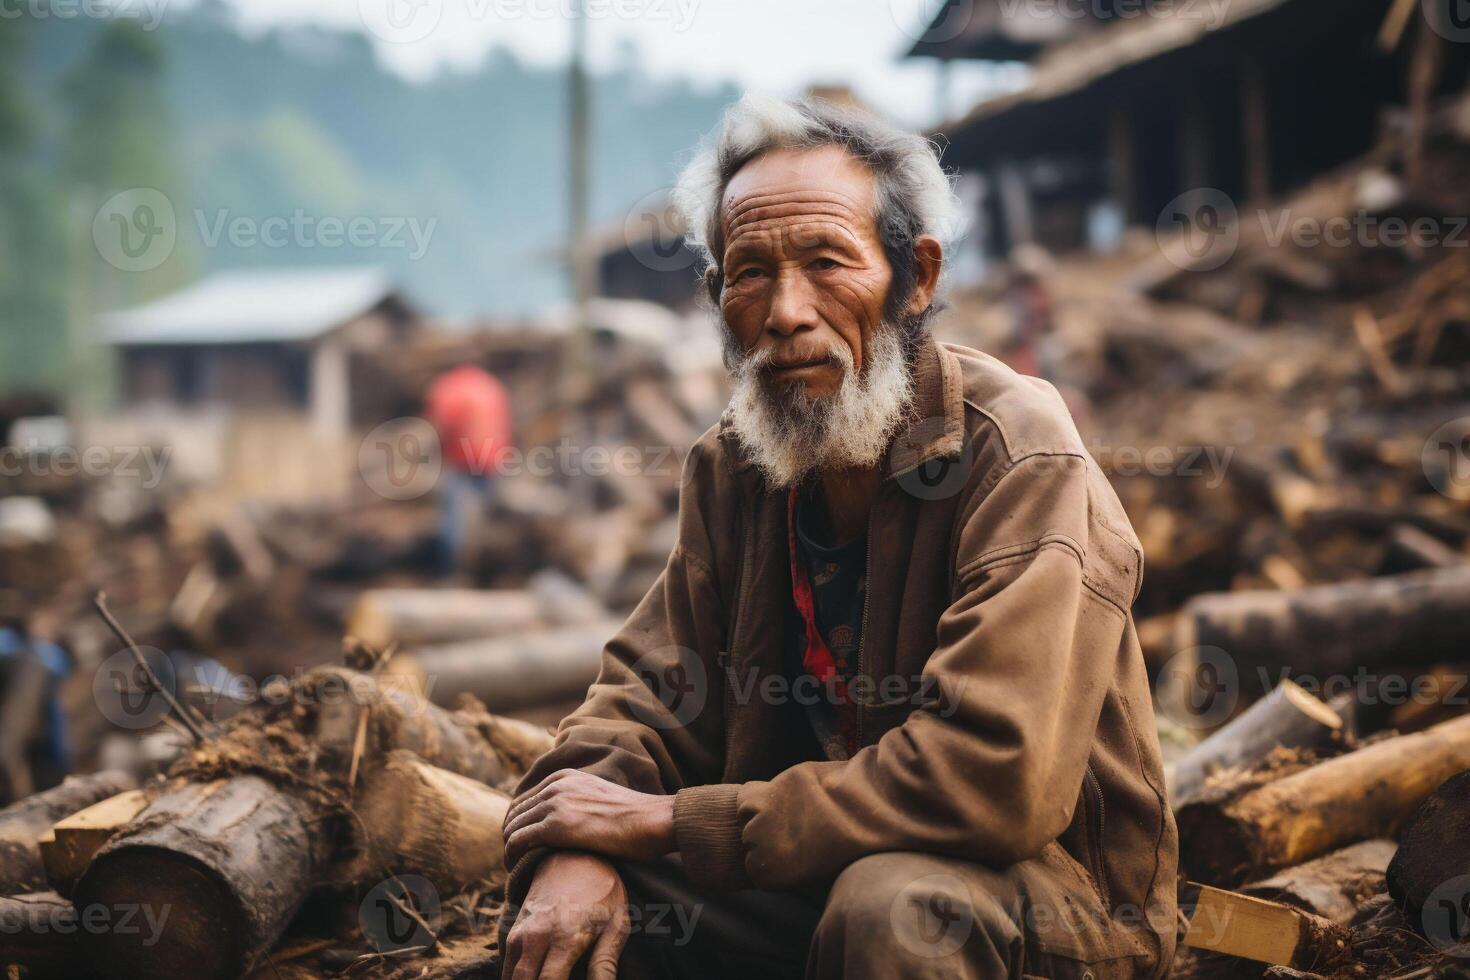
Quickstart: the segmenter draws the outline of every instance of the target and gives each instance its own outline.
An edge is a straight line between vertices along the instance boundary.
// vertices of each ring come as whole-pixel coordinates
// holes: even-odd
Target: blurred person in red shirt
[[[443,464],[439,488],[440,523],[438,560],[441,574],[450,575],[459,570],[469,542],[480,520],[487,516],[495,501],[496,477],[511,445],[511,420],[508,396],[502,384],[492,375],[477,365],[465,364],[444,373],[433,381],[425,396],[425,415],[438,434]]]

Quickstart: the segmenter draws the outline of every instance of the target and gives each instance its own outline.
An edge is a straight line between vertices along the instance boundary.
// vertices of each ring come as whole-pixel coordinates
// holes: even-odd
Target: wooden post
[[[996,184],[1008,234],[1008,240],[1003,247],[1003,251],[1008,253],[1020,245],[1034,241],[1034,222],[1030,195],[1023,172],[1013,160],[1000,163],[996,173]]]
[[[1136,181],[1137,168],[1136,142],[1132,116],[1126,106],[1114,104],[1110,109],[1107,118],[1109,178],[1110,192],[1121,212],[1125,227],[1140,222]]]
[[[1252,54],[1245,59],[1242,65],[1240,81],[1240,94],[1242,114],[1246,196],[1249,202],[1260,203],[1268,199],[1271,192],[1271,180],[1268,93],[1264,62],[1260,54]]]
[[[42,890],[48,887],[39,845],[40,838],[59,820],[109,797],[136,787],[136,780],[131,774],[121,771],[106,771],[83,776],[69,778],[59,786],[31,796],[0,811],[0,894],[17,894]]]

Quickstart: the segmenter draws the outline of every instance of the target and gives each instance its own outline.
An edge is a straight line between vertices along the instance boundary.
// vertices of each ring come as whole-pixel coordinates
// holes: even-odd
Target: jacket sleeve
[[[1085,457],[1042,454],[1015,463],[988,492],[975,491],[958,528],[953,601],[938,623],[935,649],[925,666],[925,679],[940,697],[846,761],[800,763],[768,781],[686,788],[677,794],[675,823],[685,868],[705,886],[784,889],[833,877],[857,858],[884,851],[928,851],[1004,866],[1033,856],[1065,830],[1072,818],[1102,706],[1114,672],[1141,566],[1133,538],[1094,518],[1092,481],[1104,478]]]
[[[519,797],[558,769],[579,769],[643,792],[669,795],[683,787],[719,779],[723,763],[722,676],[717,661],[725,643],[726,612],[710,556],[706,521],[709,509],[720,505],[708,478],[708,467],[722,464],[708,453],[690,456],[681,491],[679,540],[659,578],[616,635],[605,645],[599,673],[583,704],[561,722],[553,748],[530,768],[515,790]],[[524,895],[533,869],[545,852],[531,852],[512,869],[508,895],[516,902]]]

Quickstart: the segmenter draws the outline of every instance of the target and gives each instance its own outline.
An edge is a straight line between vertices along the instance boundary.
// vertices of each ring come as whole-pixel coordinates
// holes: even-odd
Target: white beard
[[[788,387],[772,383],[764,367],[770,358],[768,350],[737,359],[731,371],[734,388],[731,403],[733,431],[743,447],[774,489],[796,486],[809,472],[819,468],[864,468],[876,464],[887,449],[892,436],[909,411],[913,395],[913,382],[896,326],[884,323],[874,330],[869,345],[867,370],[860,374],[855,370],[851,351],[839,342],[831,352],[844,366],[844,379],[834,398],[807,399],[799,385]]]

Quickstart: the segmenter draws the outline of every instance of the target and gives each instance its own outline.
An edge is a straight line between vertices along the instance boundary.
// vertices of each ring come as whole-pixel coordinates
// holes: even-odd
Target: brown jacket
[[[1093,877],[1104,900],[1121,915],[1146,915],[1156,930],[1159,969],[1172,958],[1177,838],[1166,797],[1146,671],[1129,609],[1141,581],[1141,551],[1124,512],[1053,388],[976,351],[930,341],[916,362],[918,420],[894,441],[870,517],[867,596],[859,659],[868,688],[854,681],[860,751],[847,762],[821,761],[788,666],[794,635],[784,494],[770,492],[723,423],[706,434],[684,468],[677,544],[661,577],[606,649],[600,675],[582,706],[561,723],[555,748],[525,777],[523,791],[559,768],[578,768],[647,792],[675,794],[676,835],[685,870],[705,887],[783,889],[831,879],[855,859],[883,851],[922,851],[1004,866],[1036,856],[1055,840]],[[513,873],[512,899],[527,887],[532,854]]]

